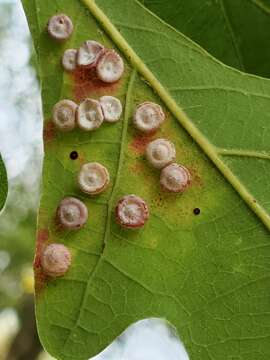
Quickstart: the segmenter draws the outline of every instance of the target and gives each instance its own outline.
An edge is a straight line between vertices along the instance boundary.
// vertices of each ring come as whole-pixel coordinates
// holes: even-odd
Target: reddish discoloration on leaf
[[[54,139],[55,138],[55,134],[56,130],[54,125],[52,121],[47,121],[44,126],[43,135],[44,143],[46,143]]]
[[[74,95],[75,101],[80,102],[91,95],[93,93],[99,95],[110,94],[110,95],[117,91],[119,87],[119,81],[112,84],[105,83],[98,79],[96,73],[96,68],[86,68],[78,67],[71,75],[74,81]]]
[[[49,238],[49,231],[46,229],[40,229],[37,234],[36,251],[34,263],[34,268],[40,267],[41,265],[41,253],[44,246],[47,242]]]
[[[137,174],[143,174],[145,170],[145,168],[143,164],[139,163],[136,163],[131,166],[130,167],[131,172]]]
[[[80,153],[78,158],[80,165],[82,165],[87,162],[86,158],[84,153]]]
[[[130,144],[131,149],[135,151],[136,153],[140,154],[144,154],[147,146],[149,142],[153,140],[153,137],[155,133],[147,134],[142,134],[138,133]]]
[[[46,229],[39,229],[37,235],[36,246],[36,250],[34,262],[33,267],[34,267],[35,275],[35,281],[36,295],[43,287],[47,277],[45,273],[43,271],[41,265],[41,255],[44,248],[48,241],[49,237],[49,231]]]
[[[63,228],[61,224],[57,215],[58,214],[55,214],[54,219],[54,230],[56,234],[60,234],[63,230]]]
[[[164,195],[165,194],[159,193],[152,199],[151,204],[154,207],[163,207],[165,203],[164,196]]]
[[[197,170],[189,167],[186,168],[189,170],[191,177],[191,185],[193,185],[201,187],[203,186],[203,182],[201,178],[198,174]]]
[[[42,268],[39,268],[35,270],[35,295],[37,296],[39,295],[41,291],[44,287],[48,279],[47,275],[43,272]]]

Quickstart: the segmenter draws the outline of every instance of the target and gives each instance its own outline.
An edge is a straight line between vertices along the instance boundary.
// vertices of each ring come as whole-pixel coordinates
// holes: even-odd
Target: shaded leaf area
[[[5,203],[8,191],[8,186],[7,175],[4,163],[0,154],[0,210],[2,209]]]
[[[45,155],[43,173],[43,185],[39,216],[37,250],[35,265],[36,285],[36,307],[39,332],[44,347],[59,360],[84,360],[100,352],[131,324],[140,319],[151,317],[165,318],[176,328],[188,351],[191,360],[222,360],[226,357],[242,360],[266,360],[270,357],[269,278],[270,271],[269,260],[270,253],[269,232],[231,185],[196,144],[200,139],[192,139],[181,125],[182,115],[176,111],[173,115],[165,105],[170,97],[182,106],[192,122],[214,145],[211,151],[227,162],[243,182],[240,187],[252,190],[255,199],[268,209],[270,196],[267,178],[270,163],[267,158],[222,154],[227,149],[262,152],[269,150],[269,128],[268,115],[270,82],[243,74],[221,65],[193,43],[161,22],[133,0],[102,0],[86,2],[91,9],[98,9],[109,17],[100,26],[83,3],[76,1],[23,0],[38,56],[43,99]],[[78,47],[83,40],[94,39],[110,47],[116,47],[102,27],[108,29],[108,24],[113,23],[142,60],[134,70],[132,58],[126,58],[126,72],[120,82],[112,86],[104,86],[87,73],[79,71],[72,75],[64,74],[59,63],[65,48]],[[114,125],[106,124],[93,133],[84,133],[78,129],[66,135],[56,132],[50,120],[52,107],[60,98],[71,98],[78,102],[86,96],[97,98],[105,93],[119,97],[124,105],[124,115],[120,122]],[[159,187],[159,174],[147,164],[144,153],[147,142],[158,137],[168,138],[176,144],[177,160],[190,170],[193,179],[192,188],[181,196],[162,193]],[[135,192],[149,203],[151,215],[146,227],[138,231],[123,230],[114,221],[114,207],[119,197]],[[109,190],[97,197],[87,197],[77,189],[76,178],[81,163],[97,160],[108,167],[112,181]],[[55,222],[55,211],[60,200],[69,194],[82,199],[88,207],[90,216],[86,227],[77,232],[60,231]],[[71,269],[62,279],[50,280],[45,277],[40,266],[40,252],[48,242],[60,242],[71,248],[73,259]],[[147,100],[159,102],[166,110],[167,121],[156,134],[146,137],[136,132],[132,124],[132,114],[137,104]],[[49,16],[63,11],[72,18],[76,28],[72,38],[63,45],[52,43],[45,30]],[[146,65],[167,90],[166,99],[161,99],[139,72],[142,63]],[[259,173],[250,178],[247,171],[251,172],[253,162],[259,167]],[[71,160],[69,154],[76,149],[79,155],[78,160]],[[201,210],[199,215],[194,215],[194,207]],[[256,128],[252,115],[256,113]],[[264,195],[259,184],[264,183]],[[123,57],[128,50],[123,47]]]
[[[156,0],[141,0],[141,2],[153,12],[164,20],[199,44],[211,54],[226,64],[244,71],[266,77],[270,77],[270,70],[269,66],[270,56],[270,51],[268,38],[268,34],[270,26],[270,5],[268,0],[206,0],[200,1],[194,0],[188,1],[176,0],[172,1]]]

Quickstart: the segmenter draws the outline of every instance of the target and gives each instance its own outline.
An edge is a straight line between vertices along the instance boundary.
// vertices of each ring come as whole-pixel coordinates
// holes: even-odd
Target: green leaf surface
[[[7,175],[4,163],[0,154],[0,210],[3,208],[7,197],[8,190],[8,186]]]
[[[140,319],[152,317],[163,317],[174,326],[185,345],[191,360],[255,360],[268,360],[270,356],[270,293],[269,237],[270,221],[270,192],[268,178],[270,167],[270,81],[236,71],[218,62],[194,43],[150,13],[135,0],[69,0],[23,0],[24,5],[37,52],[43,99],[45,152],[42,195],[39,216],[37,250],[35,264],[36,286],[36,308],[39,333],[45,348],[59,360],[85,360],[101,351],[132,323]],[[120,122],[113,125],[107,124],[91,134],[78,130],[64,134],[55,131],[50,120],[53,105],[62,98],[70,98],[78,102],[87,95],[96,98],[105,94],[112,94],[120,98],[124,106],[124,114]],[[95,82],[85,72],[77,71],[72,75],[64,74],[60,64],[60,58],[65,48],[78,47],[85,39],[94,39],[118,50],[125,59],[125,74],[119,83],[109,86]],[[161,192],[159,186],[159,174],[147,164],[144,154],[146,144],[155,137],[169,138],[176,144],[178,161],[192,172],[192,186],[185,194],[176,196]],[[149,222],[139,231],[122,230],[114,221],[114,207],[120,197],[131,192],[144,198],[149,205],[151,214]],[[70,195],[81,198],[88,207],[90,216],[86,227],[77,232],[60,232],[55,223],[55,212],[60,199]],[[108,167],[112,181],[109,190],[97,197],[84,196],[76,186],[76,177],[81,164],[89,161],[99,161]],[[73,261],[69,272],[62,278],[51,280],[45,278],[40,265],[40,254],[44,245],[50,242],[64,243],[72,251]],[[131,119],[136,105],[147,100],[156,101],[166,109],[167,121],[157,133],[150,137],[143,136],[135,131]],[[63,12],[72,18],[76,28],[72,38],[64,44],[54,43],[46,33],[46,24],[51,15]],[[79,155],[78,160],[70,160],[69,153],[75,149]],[[194,216],[193,208],[201,208],[200,215]]]
[[[168,23],[196,42],[218,59],[229,65],[250,73],[268,77],[270,76],[270,51],[268,35],[270,26],[270,0],[190,0],[186,1],[180,0],[167,1],[163,0],[139,0],[153,12],[159,16]]]

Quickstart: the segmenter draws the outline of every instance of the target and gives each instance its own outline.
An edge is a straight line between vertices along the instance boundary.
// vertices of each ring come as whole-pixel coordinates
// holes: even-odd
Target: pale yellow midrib
[[[119,32],[109,19],[97,5],[94,0],[81,0],[88,8],[93,16],[94,16],[111,38],[138,72],[145,78],[160,97],[171,112],[188,133],[196,142],[234,188],[242,198],[270,231],[270,217],[263,207],[258,204],[256,200],[242,184],[229,168],[222,160],[217,153],[216,149],[191,121],[153,74],[130,46],[125,39]]]

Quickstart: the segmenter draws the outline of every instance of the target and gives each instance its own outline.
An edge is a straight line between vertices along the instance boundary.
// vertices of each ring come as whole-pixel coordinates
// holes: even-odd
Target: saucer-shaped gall
[[[71,20],[67,15],[63,14],[53,15],[49,20],[47,30],[48,30],[48,34],[54,39],[58,41],[63,41],[69,38],[71,35],[73,31],[73,25]]]
[[[124,63],[120,55],[113,50],[106,50],[100,57],[98,60],[96,69],[98,78],[104,82],[109,83],[113,83],[119,80],[123,74],[124,70]]]
[[[116,207],[115,212],[116,220],[118,224],[125,228],[134,228],[132,229],[140,228],[144,226],[149,217],[149,212],[148,207],[145,201],[141,198],[135,195],[127,195],[120,199]]]
[[[67,247],[61,244],[54,243],[47,246],[44,250],[41,257],[41,265],[43,270],[48,276],[53,277],[59,277],[64,275],[68,270],[71,264],[71,258],[72,260],[71,254]]]
[[[146,157],[148,161],[152,166],[156,168],[161,169],[167,165],[175,160],[176,152],[174,144],[168,140],[160,138],[149,143],[146,149]]]
[[[99,43],[95,41],[91,40],[86,40],[81,46],[78,51],[77,62],[78,65],[84,67],[88,67],[95,66],[97,61],[99,57],[103,51],[104,47]]]
[[[96,100],[87,98],[78,106],[77,113],[76,117],[78,126],[83,130],[87,131],[91,131],[96,129],[100,127],[104,121],[104,117],[100,103]]]
[[[188,170],[188,169],[181,165],[174,163],[172,163],[164,168],[161,172],[160,178],[160,182],[162,189],[169,192],[180,193],[184,192],[189,186],[191,182],[191,176]]]
[[[102,192],[106,189],[110,181],[109,173],[105,166],[101,165],[102,164],[95,162],[87,163],[82,166],[78,175],[78,184],[80,189],[85,193],[92,195],[100,194]]]
[[[71,72],[75,70],[77,65],[77,49],[66,49],[62,57],[62,65],[65,70],[69,72]]]
[[[104,96],[100,98],[100,102],[104,117],[104,120],[111,123],[118,121],[120,119],[122,112],[122,105],[119,99],[116,98],[112,96]]]
[[[67,197],[62,200],[59,205],[57,209],[57,219],[62,228],[68,230],[77,230],[84,226],[88,219],[88,210],[86,206],[83,202],[76,198],[72,197]]]
[[[145,102],[141,104],[136,108],[133,118],[134,124],[137,129],[146,133],[150,133],[156,131],[161,125],[164,121],[165,119],[165,115],[163,111],[161,106],[155,103],[149,102]]]
[[[78,107],[76,103],[70,100],[64,99],[55,104],[53,108],[52,116],[52,120],[58,130],[65,132],[73,130],[75,126],[76,122],[76,115],[77,107]]]

